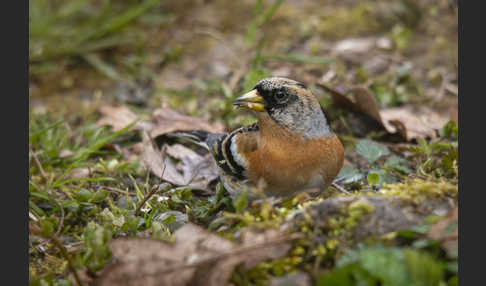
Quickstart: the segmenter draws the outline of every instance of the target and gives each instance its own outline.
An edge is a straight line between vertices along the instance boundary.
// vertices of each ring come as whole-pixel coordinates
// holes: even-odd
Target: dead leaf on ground
[[[85,178],[89,177],[91,173],[90,168],[82,167],[78,167],[80,168],[73,168],[69,173],[67,176],[67,178],[72,179]]]
[[[140,158],[141,163],[145,168],[158,177],[166,181],[174,184],[179,185],[184,182],[182,175],[178,174],[174,166],[167,166],[165,162],[165,153],[160,150],[152,139],[147,132],[142,132],[142,137],[143,151]]]
[[[418,138],[436,138],[440,129],[449,121],[448,117],[443,115],[428,107],[423,106],[419,107],[407,106],[380,110],[378,103],[372,94],[367,88],[360,86],[355,87],[350,90],[350,97],[341,92],[327,86],[320,84],[318,85],[331,94],[333,101],[337,105],[357,113],[365,115],[373,120],[380,125],[383,130],[390,134],[398,134],[405,141],[411,141]]]
[[[180,144],[176,144],[171,146],[164,146],[164,152],[161,152],[153,140],[149,136],[147,132],[143,132],[142,137],[143,140],[142,145],[143,150],[141,156],[141,162],[144,167],[158,177],[175,185],[182,186],[189,186],[194,188],[203,190],[207,189],[209,184],[219,176],[218,168],[210,154],[202,156]]]
[[[173,109],[167,108],[156,109],[153,113],[153,128],[151,132],[152,138],[165,134],[176,131],[203,130],[211,132],[221,132],[224,130],[224,126],[220,123],[212,124],[207,121],[200,118],[193,117],[181,114]]]
[[[367,38],[353,38],[345,39],[336,43],[333,49],[333,52],[339,55],[347,55],[349,54],[365,56],[370,50],[376,46],[377,39],[372,37]]]
[[[458,208],[457,205],[454,209],[450,210],[446,216],[442,219],[434,224],[430,226],[428,233],[428,237],[432,239],[441,241],[441,246],[445,249],[450,250],[448,249],[458,248]]]
[[[70,150],[68,149],[62,149],[59,153],[58,157],[61,158],[66,158],[71,156],[75,154]]]
[[[282,257],[291,247],[289,243],[290,237],[276,230],[268,230],[262,233],[244,232],[241,243],[232,242],[217,235],[209,232],[198,226],[188,223],[175,232],[175,243],[171,244],[151,239],[134,238],[128,239],[124,238],[113,240],[109,245],[116,262],[105,268],[93,285],[107,286],[140,285],[226,285],[235,267],[243,262],[246,267],[251,267],[264,260]]]
[[[179,144],[167,146],[166,153],[170,156],[180,161],[175,165],[177,172],[178,170],[182,174],[184,181],[183,185],[187,185],[199,189],[207,189],[209,184],[219,176],[219,171],[215,161],[209,153],[203,156],[184,146]]]
[[[419,138],[434,138],[438,137],[438,132],[450,119],[442,115],[430,108],[423,106],[421,107],[405,106],[404,107],[392,108],[382,110],[380,114],[386,129],[390,133],[398,132],[408,141]]]
[[[120,130],[132,123],[137,119],[137,115],[128,108],[124,106],[104,105],[98,110],[103,116],[96,122],[95,126],[100,127],[106,125],[113,127],[113,130],[116,131]],[[151,124],[145,121],[139,121],[131,128],[144,130],[150,130]]]

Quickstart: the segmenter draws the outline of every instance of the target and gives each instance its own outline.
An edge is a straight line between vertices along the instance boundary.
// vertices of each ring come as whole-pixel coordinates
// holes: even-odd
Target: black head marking
[[[270,115],[276,111],[281,111],[287,106],[297,101],[298,100],[297,89],[294,87],[298,87],[302,88],[303,84],[289,79],[281,78],[268,78],[260,81],[254,88],[258,91],[259,95],[263,97],[265,105],[265,108]]]
[[[264,107],[270,117],[282,126],[300,134],[306,138],[317,138],[330,136],[331,131],[324,114],[317,100],[307,88],[305,85],[299,82],[284,78],[274,77],[261,80],[254,88],[263,99]]]

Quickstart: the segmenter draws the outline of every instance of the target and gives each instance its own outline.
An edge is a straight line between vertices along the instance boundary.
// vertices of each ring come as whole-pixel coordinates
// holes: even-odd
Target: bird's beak
[[[237,98],[232,104],[238,106],[236,107],[241,107],[249,109],[255,111],[263,111],[264,109],[263,98],[259,95],[257,90],[255,89],[254,89],[249,92]]]

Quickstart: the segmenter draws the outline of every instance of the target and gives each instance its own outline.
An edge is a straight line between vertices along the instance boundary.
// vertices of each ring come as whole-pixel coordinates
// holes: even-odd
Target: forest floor
[[[381,0],[353,1],[247,1],[158,1],[54,1],[30,1],[29,88],[29,276],[31,285],[438,285],[457,285],[458,109],[458,29],[456,1]],[[198,147],[169,139],[166,134],[176,130],[202,129],[221,133],[256,121],[253,115],[234,108],[231,101],[251,88],[258,80],[270,76],[283,76],[303,82],[312,89],[324,109],[332,127],[345,146],[345,162],[336,185],[316,196],[303,193],[287,199],[270,199],[253,189],[262,199],[251,201],[246,191],[232,200],[218,181],[218,172],[210,156]]]

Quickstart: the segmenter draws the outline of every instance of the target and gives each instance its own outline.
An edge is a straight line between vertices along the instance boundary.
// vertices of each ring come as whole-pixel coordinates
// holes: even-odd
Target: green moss
[[[349,204],[348,209],[348,216],[345,220],[345,227],[346,229],[350,229],[356,226],[362,216],[368,214],[372,213],[376,210],[375,209],[373,205],[367,201],[361,200]]]
[[[66,272],[68,264],[66,260],[62,258],[52,255],[46,253],[42,259],[34,259],[30,261],[29,266],[29,276],[31,279],[38,278],[50,273],[51,274],[62,275]]]
[[[415,203],[420,203],[426,200],[444,197],[448,197],[457,198],[458,194],[458,187],[456,185],[444,180],[437,181],[427,181],[419,179],[415,179],[402,183],[390,184],[384,185],[383,189],[377,193],[389,196],[397,197],[406,201],[411,201]]]

